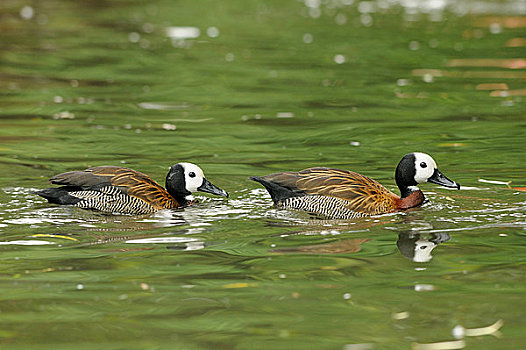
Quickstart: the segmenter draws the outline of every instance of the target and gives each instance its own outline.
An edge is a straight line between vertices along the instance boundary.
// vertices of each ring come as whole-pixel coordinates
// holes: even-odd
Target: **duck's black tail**
[[[274,182],[266,180],[262,177],[252,176],[248,179],[258,182],[264,186],[269,193],[275,205],[284,200],[292,197],[296,197],[306,195],[302,192],[299,192],[283,186]]]
[[[69,192],[76,189],[69,186],[62,186],[64,187],[49,188],[34,192],[36,194],[48,200],[49,203],[59,204],[64,205],[68,205],[75,204],[82,199],[76,197],[69,194]]]

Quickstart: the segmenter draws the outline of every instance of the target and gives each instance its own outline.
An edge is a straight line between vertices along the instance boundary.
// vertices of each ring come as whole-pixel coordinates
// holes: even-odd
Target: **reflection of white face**
[[[436,246],[436,244],[430,241],[421,239],[417,241],[416,240],[414,249],[415,255],[414,253],[413,261],[418,262],[427,262],[431,260],[432,259],[431,252]]]
[[[183,167],[184,171],[185,181],[185,185],[186,189],[190,192],[196,192],[199,187],[203,184],[204,174],[202,170],[197,165],[190,163],[178,163]]]
[[[415,167],[416,171],[415,176],[415,181],[418,183],[425,183],[432,176],[434,172],[437,167],[436,163],[430,155],[424,153],[416,152],[414,153],[415,159]]]

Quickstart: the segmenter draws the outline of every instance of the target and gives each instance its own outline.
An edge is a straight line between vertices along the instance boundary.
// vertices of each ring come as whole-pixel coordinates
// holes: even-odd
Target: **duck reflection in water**
[[[412,260],[415,262],[429,262],[432,258],[431,251],[440,243],[447,242],[450,238],[449,234],[445,233],[446,232],[433,233],[426,235],[416,232],[408,231],[410,232],[401,232],[398,237],[397,246],[401,254],[407,258]]]
[[[370,239],[361,239],[357,238],[355,239],[349,239],[328,243],[323,244],[292,247],[271,250],[270,252],[275,253],[296,253],[319,254],[340,254],[355,253],[361,251],[361,244],[370,241]]]

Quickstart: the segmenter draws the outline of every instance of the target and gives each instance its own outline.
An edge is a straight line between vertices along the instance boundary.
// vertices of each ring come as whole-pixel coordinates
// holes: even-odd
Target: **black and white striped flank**
[[[121,192],[118,188],[111,186],[105,186],[96,191],[89,190],[85,191],[77,191],[69,192],[70,195],[78,198],[82,200],[72,205],[82,208],[100,210],[98,211],[126,214],[149,214],[157,211],[154,207],[144,201]]]
[[[277,206],[287,209],[296,209],[306,211],[313,214],[322,215],[332,219],[352,219],[361,217],[370,216],[365,213],[356,212],[348,209],[349,202],[345,200],[333,197],[314,195],[301,196],[288,198],[279,202]]]

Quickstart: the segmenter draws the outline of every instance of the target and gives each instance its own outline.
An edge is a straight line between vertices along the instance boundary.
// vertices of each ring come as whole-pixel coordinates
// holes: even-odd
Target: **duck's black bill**
[[[205,179],[203,179],[203,182],[201,186],[197,188],[197,190],[217,195],[224,196],[228,198],[228,193],[224,190],[212,184],[212,183]]]
[[[428,182],[434,183],[445,187],[454,188],[460,189],[460,185],[454,181],[451,180],[446,177],[437,169],[435,169],[433,174],[428,180]]]

